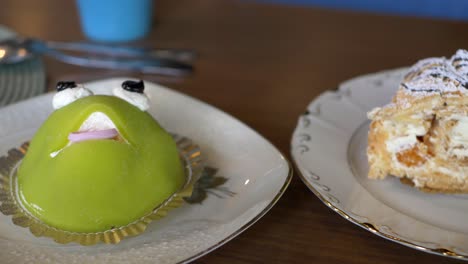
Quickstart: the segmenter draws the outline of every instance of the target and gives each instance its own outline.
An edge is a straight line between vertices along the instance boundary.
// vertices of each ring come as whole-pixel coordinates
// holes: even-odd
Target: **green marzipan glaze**
[[[28,211],[50,226],[73,232],[97,232],[129,224],[150,212],[180,188],[185,183],[185,177],[176,146],[172,138],[149,114],[114,96],[95,95],[83,98],[53,112],[39,129],[31,142],[27,153],[18,170],[18,184],[21,201]],[[128,144],[112,140],[90,140],[76,143],[66,148],[55,157],[51,158],[50,153],[62,149],[68,142],[67,138],[70,132],[77,131],[83,122],[94,112],[101,112],[107,115],[114,123],[122,136],[127,140]]]

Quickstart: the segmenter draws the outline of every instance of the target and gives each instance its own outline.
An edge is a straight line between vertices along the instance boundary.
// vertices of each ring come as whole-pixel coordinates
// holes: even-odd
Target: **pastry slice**
[[[432,58],[421,60],[412,67],[402,81],[391,103],[385,106],[373,109],[367,116],[372,120],[368,137],[368,147],[367,152],[369,167],[368,177],[372,179],[382,179],[389,175],[401,178],[402,182],[409,183],[424,191],[447,193],[468,193],[468,51],[459,49],[450,59],[442,58]]]

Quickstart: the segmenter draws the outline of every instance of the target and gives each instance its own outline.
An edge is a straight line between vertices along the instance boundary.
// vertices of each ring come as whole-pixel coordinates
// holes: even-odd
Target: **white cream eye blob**
[[[57,85],[57,92],[54,96],[52,102],[53,108],[57,110],[81,98],[92,95],[94,94],[91,91],[80,84],[74,84],[74,82],[59,82]],[[67,85],[68,87],[63,88]]]
[[[134,81],[126,81],[122,83],[122,87],[118,87],[113,89],[113,93],[115,96],[120,98],[139,108],[141,111],[145,111],[149,109],[149,99],[147,95],[143,93],[144,87],[143,81],[136,82]]]

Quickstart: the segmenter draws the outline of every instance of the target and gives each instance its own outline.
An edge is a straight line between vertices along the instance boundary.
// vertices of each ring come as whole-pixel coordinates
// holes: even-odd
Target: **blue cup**
[[[121,42],[135,40],[143,37],[149,32],[151,28],[153,8],[153,0],[77,0],[78,7],[82,29],[87,37],[95,41],[106,42]]]

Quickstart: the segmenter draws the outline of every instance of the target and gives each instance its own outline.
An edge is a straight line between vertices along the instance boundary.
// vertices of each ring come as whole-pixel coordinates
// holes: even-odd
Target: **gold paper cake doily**
[[[117,244],[123,239],[129,236],[134,236],[143,233],[150,222],[166,216],[169,210],[179,207],[184,203],[184,198],[191,196],[194,184],[199,178],[203,169],[201,154],[199,147],[189,139],[178,135],[172,135],[175,141],[185,168],[186,182],[182,188],[157,207],[149,214],[125,226],[119,227],[102,232],[90,233],[80,233],[61,230],[47,225],[32,215],[26,210],[22,206],[17,194],[16,173],[17,167],[27,151],[29,143],[24,143],[20,147],[9,150],[7,156],[0,157],[0,211],[5,215],[12,215],[13,224],[23,227],[29,228],[30,232],[38,237],[49,237],[54,239],[58,243],[64,244],[74,242],[84,245],[93,245],[100,242],[108,244]]]

